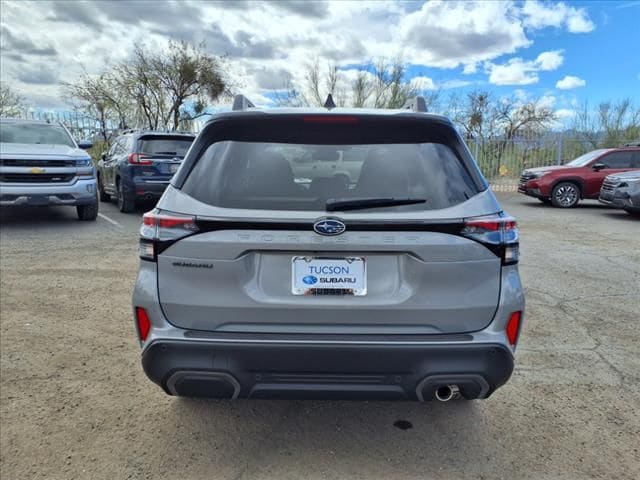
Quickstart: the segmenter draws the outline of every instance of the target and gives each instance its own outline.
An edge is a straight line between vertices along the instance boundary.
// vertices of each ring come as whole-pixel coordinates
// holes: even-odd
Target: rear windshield
[[[448,146],[437,143],[401,144],[327,145],[226,141],[211,144],[198,160],[182,186],[183,191],[196,199],[211,205],[228,208],[276,210],[324,210],[328,201],[382,198],[407,199],[423,199],[426,201],[410,205],[375,208],[397,211],[446,208],[462,202],[479,192],[465,167]]]
[[[2,122],[0,125],[0,143],[7,143],[34,144],[44,144],[63,145],[71,147],[75,147],[74,142],[65,129],[57,125],[26,123],[6,123]]]
[[[144,137],[140,139],[139,152],[150,155],[167,155],[184,157],[189,148],[193,142],[193,138],[187,137],[159,137]]]

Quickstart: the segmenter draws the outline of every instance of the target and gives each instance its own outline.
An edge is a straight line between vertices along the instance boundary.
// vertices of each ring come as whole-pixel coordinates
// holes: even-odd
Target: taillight
[[[140,340],[144,342],[148,335],[151,328],[151,323],[147,313],[145,309],[141,307],[136,307],[135,310],[137,327]]]
[[[199,230],[195,222],[195,217],[186,215],[164,212],[158,209],[146,213],[143,217],[143,222],[140,229],[140,241],[139,250],[140,258],[145,260],[156,261],[157,255],[173,243],[180,239],[198,232]]]
[[[521,325],[521,319],[522,311],[516,311],[511,314],[506,327],[506,335],[509,342],[511,346],[515,347],[516,343],[517,343]]]
[[[518,263],[519,253],[519,241],[517,223],[514,218],[506,216],[495,215],[482,217],[471,218],[466,221],[464,227],[461,232],[464,236],[471,238],[485,245],[501,257],[503,265],[512,265]]]
[[[138,153],[132,153],[128,155],[128,162],[129,164],[138,165],[152,165],[153,161],[147,158],[144,154]]]

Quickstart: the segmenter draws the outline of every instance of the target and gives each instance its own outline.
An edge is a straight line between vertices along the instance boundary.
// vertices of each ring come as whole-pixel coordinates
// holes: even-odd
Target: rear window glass
[[[424,203],[390,207],[376,207],[396,211],[446,208],[462,202],[479,192],[462,163],[447,145],[436,143],[405,144],[323,145],[222,141],[210,145],[198,160],[182,186],[184,192],[200,201],[216,206],[227,208],[277,210],[325,210],[327,201],[376,198],[425,199]]]
[[[140,140],[139,153],[151,155],[168,155],[184,157],[186,154],[193,141],[193,138],[185,137],[181,138],[173,137],[144,137]]]
[[[34,144],[44,144],[63,145],[71,147],[75,147],[74,142],[65,129],[57,125],[12,122],[12,123],[1,122],[0,125],[0,143],[7,143]]]

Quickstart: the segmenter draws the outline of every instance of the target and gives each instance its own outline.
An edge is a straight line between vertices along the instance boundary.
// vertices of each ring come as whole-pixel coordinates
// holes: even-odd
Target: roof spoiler
[[[408,99],[403,106],[402,109],[406,109],[411,110],[414,112],[426,113],[428,111],[425,99],[423,96],[417,96]]]
[[[255,108],[255,105],[247,98],[243,94],[235,95],[232,107],[232,111],[239,111],[246,110],[249,108]]]

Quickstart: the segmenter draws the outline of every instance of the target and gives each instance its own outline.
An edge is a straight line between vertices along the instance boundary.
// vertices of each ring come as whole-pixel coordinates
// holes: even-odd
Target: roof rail
[[[408,109],[417,112],[425,113],[428,111],[425,99],[423,96],[417,96],[408,99],[403,106],[402,109]]]
[[[255,105],[247,98],[243,94],[235,95],[232,108],[233,111],[247,110],[249,108],[255,108]]]
[[[336,108],[336,105],[334,101],[331,93],[329,93],[325,102],[323,106],[324,108],[331,109]]]

